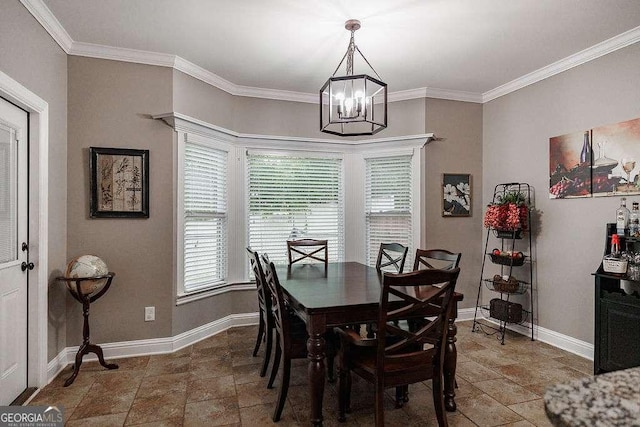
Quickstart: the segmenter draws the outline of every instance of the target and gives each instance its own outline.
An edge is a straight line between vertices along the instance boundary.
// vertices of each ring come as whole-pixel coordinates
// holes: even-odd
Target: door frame
[[[28,231],[30,248],[29,253],[30,261],[34,261],[35,267],[29,274],[28,299],[28,326],[27,387],[42,387],[47,384],[48,344],[48,226],[48,162],[49,110],[48,103],[0,70],[0,95],[11,102],[30,113],[28,122],[29,130],[29,215]]]

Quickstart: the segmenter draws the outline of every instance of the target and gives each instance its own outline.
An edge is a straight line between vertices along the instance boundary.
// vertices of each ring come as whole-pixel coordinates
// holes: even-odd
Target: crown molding
[[[298,92],[274,89],[261,88],[245,86],[236,86],[236,91],[235,95],[239,96],[279,100],[301,102],[305,103],[318,104],[319,102],[319,93],[310,93]]]
[[[70,36],[61,24],[42,0],[20,0],[23,5],[51,36],[62,49],[63,49],[68,55],[74,42]]]
[[[640,26],[634,28],[581,51],[518,78],[482,94],[482,102],[484,103],[505,95],[575,67],[598,58],[615,51],[636,43],[640,40]]]
[[[317,104],[319,99],[317,94],[237,85],[195,64],[175,55],[79,42],[74,41],[42,0],[19,0],[67,54],[72,55],[160,66],[173,68],[235,96],[250,97]],[[485,103],[615,51],[640,41],[640,26],[639,26],[525,75],[486,92],[480,93],[426,87],[389,93],[389,102],[393,102],[430,97],[434,98],[479,103]]]
[[[69,52],[70,55],[87,57],[101,59],[114,60],[133,63],[175,68],[177,56],[168,54],[117,47],[80,42],[74,42]]]
[[[462,91],[443,89],[428,87],[419,88],[393,92],[389,94],[389,102],[393,102],[400,101],[423,98],[434,98],[467,102],[482,103],[482,93]]]
[[[176,60],[173,68],[186,74],[224,91],[233,95],[235,91],[236,85],[233,83],[199,66],[176,55]]]

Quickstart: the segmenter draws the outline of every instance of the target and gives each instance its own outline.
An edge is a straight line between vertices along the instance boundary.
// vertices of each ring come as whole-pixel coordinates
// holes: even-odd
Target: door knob
[[[34,268],[35,267],[33,262],[28,262],[30,263],[24,262],[22,262],[21,267],[21,269],[23,272],[27,270],[33,270]]]

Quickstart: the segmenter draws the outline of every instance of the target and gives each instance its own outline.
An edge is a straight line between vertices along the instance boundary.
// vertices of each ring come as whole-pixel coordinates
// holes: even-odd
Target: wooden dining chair
[[[273,422],[279,421],[287,396],[291,372],[291,359],[306,358],[308,353],[307,346],[308,335],[306,330],[306,326],[285,303],[282,290],[274,264],[270,262],[267,254],[262,254],[265,276],[265,282],[273,301],[272,308],[273,318],[276,335],[276,349],[271,373],[267,387],[271,389],[278,372],[282,372],[281,377],[279,395],[272,417]],[[325,336],[326,345],[327,369],[330,381],[333,382],[333,363],[336,353],[336,338]]]
[[[258,333],[252,357],[256,357],[262,342],[265,341],[265,352],[263,361],[259,376],[264,377],[266,373],[272,351],[274,325],[272,311],[272,299],[266,284],[265,279],[264,272],[257,252],[248,247],[246,249],[250,264],[253,271],[256,283],[258,297],[259,315],[259,322]]]
[[[317,261],[322,262],[326,265],[328,262],[328,240],[306,239],[300,239],[298,240],[288,240],[287,243],[289,265],[305,260],[309,262]],[[321,256],[323,252],[325,256]]]
[[[375,267],[378,272],[387,271],[394,273],[402,273],[403,271],[408,251],[408,247],[398,243],[381,243]],[[366,329],[367,337],[371,338],[375,336],[376,327],[375,323],[366,324]]]
[[[424,269],[453,269],[458,267],[461,257],[461,253],[456,253],[443,249],[417,249],[416,252],[413,268],[414,271]]]
[[[395,273],[402,273],[406,259],[408,247],[398,243],[381,243],[375,267],[379,271],[391,271]]]
[[[417,249],[414,260],[413,271],[428,269],[441,269],[448,270],[458,268],[461,257],[461,253],[456,253],[443,249]],[[404,386],[396,390],[396,407],[402,407],[404,403],[409,402],[408,387]],[[410,329],[415,330],[419,328],[425,321],[428,322],[428,319],[409,319],[407,322]]]
[[[373,339],[363,339],[353,329],[335,328],[340,338],[338,395],[339,401],[339,421],[345,421],[350,408],[351,372],[355,373],[375,387],[375,426],[384,426],[384,392],[386,388],[398,387],[431,379],[434,405],[439,426],[447,426],[444,402],[443,367],[449,318],[453,315],[454,304],[453,295],[460,269],[449,270],[424,270],[401,274],[384,273],[379,312],[377,337]],[[414,316],[427,310],[435,317],[416,331],[411,331],[396,325],[394,321]]]

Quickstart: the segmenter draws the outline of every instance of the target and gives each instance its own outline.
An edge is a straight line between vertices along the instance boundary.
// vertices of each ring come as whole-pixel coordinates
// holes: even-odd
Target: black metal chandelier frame
[[[372,135],[387,127],[387,86],[360,50],[355,43],[354,34],[361,26],[359,20],[347,20],[344,27],[351,32],[350,42],[345,54],[332,75],[322,87],[319,92],[320,98],[320,131],[340,136],[349,136]],[[377,77],[377,79],[366,74],[353,75],[354,55],[356,51]],[[343,64],[346,59],[346,75],[336,77],[337,72]]]

